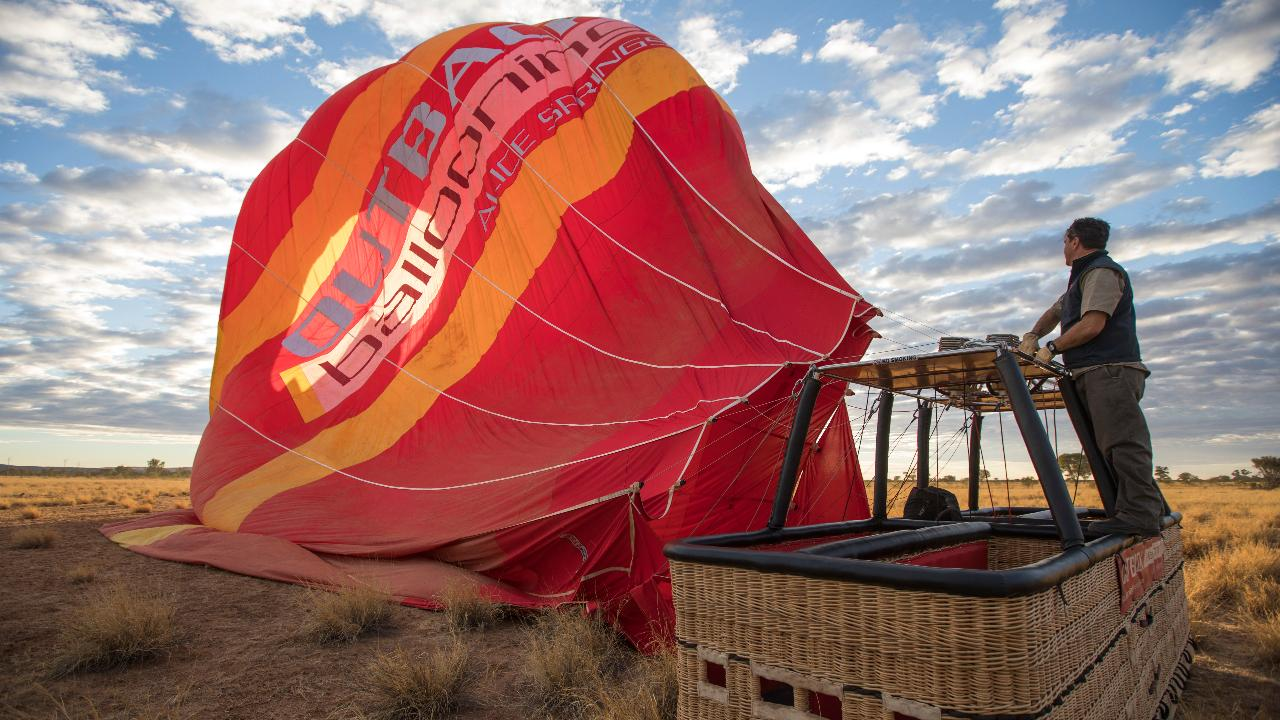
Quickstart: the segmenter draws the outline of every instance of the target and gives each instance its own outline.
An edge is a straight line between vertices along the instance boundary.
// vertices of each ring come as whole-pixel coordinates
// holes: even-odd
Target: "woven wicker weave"
[[[1155,713],[1187,643],[1187,612],[1182,580],[1180,529],[1176,525],[1165,530],[1165,575],[1131,611],[1122,614],[1115,563],[1108,559],[1046,591],[1008,599],[969,597],[680,561],[671,562],[680,656],[680,719],[685,720],[798,720],[818,717],[805,711],[808,690],[839,695],[844,720],[884,720],[887,705],[906,716],[973,719],[998,715],[1077,720],[1089,718],[1149,718]],[[990,569],[1005,569],[1035,562],[1060,552],[1051,540],[996,536],[987,543]],[[797,691],[791,707],[762,702],[759,677],[782,674]],[[707,685],[705,670],[709,658],[725,667],[725,687]]]

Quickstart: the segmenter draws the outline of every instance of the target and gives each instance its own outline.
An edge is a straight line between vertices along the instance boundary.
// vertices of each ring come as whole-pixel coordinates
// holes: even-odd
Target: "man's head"
[[[1105,248],[1109,235],[1110,225],[1106,222],[1097,218],[1079,218],[1074,221],[1064,234],[1064,255],[1065,263],[1069,266],[1076,260],[1098,250]]]

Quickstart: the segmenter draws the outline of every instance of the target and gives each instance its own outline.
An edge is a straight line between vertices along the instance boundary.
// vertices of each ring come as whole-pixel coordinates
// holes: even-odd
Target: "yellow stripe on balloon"
[[[384,144],[389,133],[396,131],[410,101],[428,81],[417,68],[436,66],[442,55],[479,26],[473,25],[447,32],[416,48],[405,63],[395,65],[371,83],[351,102],[335,129],[326,153],[328,160],[319,168],[310,193],[293,211],[291,228],[273,252],[252,288],[231,313],[221,320],[210,391],[211,412],[220,398],[226,377],[245,357],[264,342],[288,329],[307,307],[306,303],[328,277],[348,242],[366,194],[364,184],[384,158]]]
[[[347,468],[369,460],[386,451],[427,413],[439,395],[415,378],[445,390],[467,375],[490,347],[514,306],[513,301],[474,275],[469,278],[452,313],[439,333],[412,359],[364,412],[321,432],[292,452],[284,453],[220,488],[199,511],[204,524],[221,530],[236,531],[251,512],[273,496],[327,477],[332,471],[315,460],[337,468]],[[570,202],[578,202],[610,181],[622,167],[634,134],[633,123],[616,101],[603,97],[580,118],[568,122],[528,154],[527,161]],[[475,269],[518,298],[554,245],[566,206],[530,169],[524,170],[503,196],[498,222]],[[632,113],[639,114],[676,93],[705,85],[684,59],[666,48],[643,52],[615,69],[607,82]],[[545,208],[546,212],[515,213],[516,208]]]
[[[202,525],[192,524],[174,524],[119,532],[109,537],[111,540],[125,547],[131,547],[151,544],[163,539],[188,530],[203,527]]]

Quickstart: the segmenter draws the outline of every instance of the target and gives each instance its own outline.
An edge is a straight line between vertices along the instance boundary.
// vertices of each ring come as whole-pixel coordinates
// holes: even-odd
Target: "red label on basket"
[[[1125,549],[1115,557],[1119,579],[1121,612],[1126,612],[1139,600],[1143,597],[1156,581],[1163,577],[1164,569],[1165,546],[1162,538],[1156,537]]]

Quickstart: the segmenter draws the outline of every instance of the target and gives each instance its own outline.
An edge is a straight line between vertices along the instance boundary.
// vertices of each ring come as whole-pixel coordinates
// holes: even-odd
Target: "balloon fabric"
[[[799,382],[813,363],[860,357],[875,334],[866,321],[878,311],[857,294],[753,175],[742,132],[727,104],[674,49],[642,28],[610,18],[569,18],[536,25],[481,24],[446,32],[356,80],[325,101],[247,190],[229,251],[210,394],[210,419],[199,446],[191,480],[192,508],[106,526],[103,533],[135,552],[280,580],[332,585],[375,583],[406,603],[434,608],[442,591],[463,586],[504,603],[536,607],[582,602],[614,620],[642,647],[671,637],[672,608],[662,544],[683,536],[762,528],[769,514]],[[868,516],[842,384],[832,383],[819,396],[791,513],[793,525]]]

